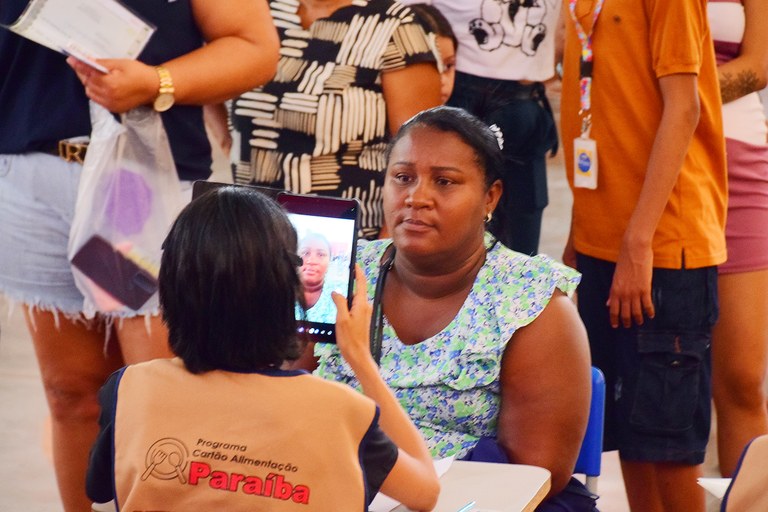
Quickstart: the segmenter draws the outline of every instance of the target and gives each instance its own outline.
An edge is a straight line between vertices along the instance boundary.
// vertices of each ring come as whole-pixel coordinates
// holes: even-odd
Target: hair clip
[[[504,143],[504,139],[502,131],[496,124],[491,124],[493,125],[488,126],[495,136],[500,150],[503,149]]]

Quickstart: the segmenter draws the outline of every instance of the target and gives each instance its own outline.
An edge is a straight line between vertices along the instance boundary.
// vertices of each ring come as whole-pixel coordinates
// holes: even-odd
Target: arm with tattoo
[[[746,95],[764,88],[768,81],[768,3],[764,0],[741,0],[745,10],[746,25],[739,56],[732,60],[723,64],[718,67],[718,75],[723,103],[727,103]]]

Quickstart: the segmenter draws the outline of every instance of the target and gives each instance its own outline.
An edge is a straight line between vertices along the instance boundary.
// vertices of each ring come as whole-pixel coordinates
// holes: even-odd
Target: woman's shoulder
[[[487,255],[486,262],[477,278],[474,299],[481,304],[487,304],[488,309],[492,311],[503,337],[508,340],[515,330],[526,325],[535,320],[548,304],[557,289],[569,296],[573,295],[580,280],[580,274],[572,268],[568,267],[545,255],[530,256],[513,251],[498,243]]]
[[[496,243],[488,253],[487,259],[479,278],[489,279],[493,283],[503,288],[534,290],[539,289],[550,292],[557,288],[567,295],[572,295],[579,283],[581,276],[579,272],[567,266],[544,254],[530,256],[513,251],[500,243]]]
[[[319,398],[324,397],[332,399],[329,403],[339,404],[341,400],[347,402],[351,407],[369,409],[373,412],[376,406],[375,402],[370,398],[351,387],[343,383],[326,379],[314,374],[308,374],[302,377],[312,383],[311,389],[313,394]]]

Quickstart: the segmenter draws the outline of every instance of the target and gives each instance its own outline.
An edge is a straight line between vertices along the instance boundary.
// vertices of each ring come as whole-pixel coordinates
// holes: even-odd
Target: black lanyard
[[[382,299],[386,277],[393,265],[396,250],[394,245],[390,244],[385,250],[381,258],[378,277],[373,302],[373,310],[370,329],[370,338],[371,354],[379,367],[382,354],[383,330],[383,310]]]

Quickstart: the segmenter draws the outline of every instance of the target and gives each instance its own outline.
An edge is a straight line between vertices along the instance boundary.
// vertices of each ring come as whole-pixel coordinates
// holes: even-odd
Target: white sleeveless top
[[[708,5],[708,17],[715,45],[718,63],[726,62],[737,55],[745,31],[745,17],[743,5],[737,0],[709,0]],[[754,92],[723,105],[723,120],[725,137],[756,145],[765,145],[767,132],[765,121],[766,117],[762,103],[758,93]]]

